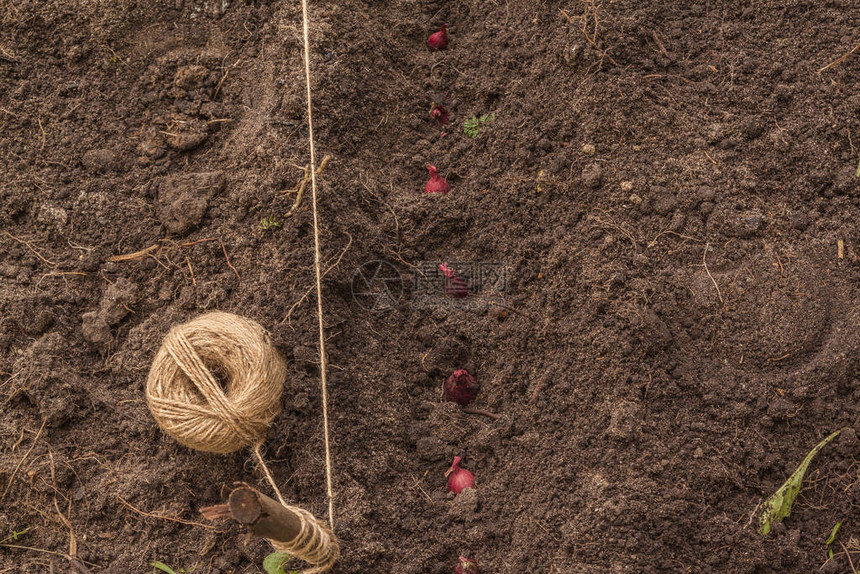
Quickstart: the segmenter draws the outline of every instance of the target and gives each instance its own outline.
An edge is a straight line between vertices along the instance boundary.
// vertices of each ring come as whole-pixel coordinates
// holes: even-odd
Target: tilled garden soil
[[[860,372],[860,203],[857,177],[860,99],[860,4],[857,0],[750,2],[347,1],[311,3],[316,149],[332,158],[320,175],[320,232],[322,240],[336,526],[343,554],[333,573],[452,573],[460,555],[477,559],[485,573],[848,572],[860,562]],[[0,488],[0,572],[82,572],[67,559],[72,526],[80,565],[94,572],[152,572],[151,561],[202,574],[260,572],[268,543],[246,537],[235,524],[204,522],[198,509],[221,502],[236,480],[270,491],[247,450],[221,456],[189,450],[158,430],[143,396],[149,365],[169,328],[209,310],[231,311],[260,322],[289,363],[282,410],[268,431],[264,454],[287,499],[325,518],[327,506],[313,273],[313,221],[308,192],[289,218],[308,157],[300,3],[220,0],[92,1],[3,0],[0,5]],[[781,485],[819,440],[841,427],[847,429],[815,458],[791,515],[766,538],[755,533],[758,505]],[[457,368],[468,368],[482,385],[474,407],[494,415],[468,413],[440,396],[441,382]],[[443,261],[471,282],[469,298],[425,297]],[[453,498],[443,476],[456,454],[476,476],[475,489]],[[423,194],[429,163],[452,184],[449,195]],[[449,49],[430,53],[425,39],[447,22]],[[440,129],[428,113],[435,102],[449,110],[452,122]],[[475,138],[463,133],[465,120],[486,115]],[[830,558],[824,541],[841,520]]]

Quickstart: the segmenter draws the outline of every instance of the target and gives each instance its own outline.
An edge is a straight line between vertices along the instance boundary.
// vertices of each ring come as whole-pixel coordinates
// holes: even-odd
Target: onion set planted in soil
[[[440,128],[444,126],[449,123],[450,118],[450,114],[448,110],[444,107],[440,105],[434,105],[429,114],[431,118]]]
[[[444,263],[439,265],[439,268],[445,276],[444,284],[444,288],[447,295],[452,298],[463,298],[468,296],[468,285],[466,280],[456,274],[447,264]]]
[[[450,186],[446,180],[441,176],[440,176],[436,167],[432,165],[428,165],[427,168],[430,176],[425,186],[424,192],[430,194],[434,193],[447,194],[450,190]]]
[[[430,51],[438,51],[447,49],[449,39],[447,32],[447,24],[443,24],[440,30],[430,35],[427,41],[427,45]]]
[[[474,377],[464,369],[457,369],[446,380],[443,386],[443,390],[445,398],[462,406],[466,406],[476,399],[480,386]]]
[[[460,467],[461,457],[455,455],[452,465],[445,474],[447,478],[447,486],[449,491],[458,494],[463,490],[467,488],[473,488],[475,478],[473,473]]]

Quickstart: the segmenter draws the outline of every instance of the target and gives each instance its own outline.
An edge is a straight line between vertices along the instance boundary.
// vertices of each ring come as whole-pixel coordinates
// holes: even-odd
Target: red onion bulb
[[[443,263],[439,267],[445,276],[445,281],[444,285],[446,294],[452,298],[463,298],[468,296],[468,286],[466,281],[462,278],[456,275],[454,271],[449,268],[447,264]]]
[[[446,49],[448,44],[447,24],[443,24],[440,30],[430,35],[427,41],[427,44],[430,51],[437,51]]]
[[[476,379],[464,369],[456,370],[448,377],[443,386],[444,394],[446,398],[463,406],[465,406],[472,402],[477,396],[480,386]]]
[[[433,120],[440,128],[444,126],[449,123],[450,115],[447,109],[442,106],[438,105],[434,105],[430,112],[430,116]]]
[[[428,165],[427,168],[430,175],[429,179],[426,183],[424,193],[436,193],[447,194],[450,190],[450,186],[444,178],[438,174],[438,171],[436,167],[432,165]]]
[[[468,470],[460,468],[459,464],[462,459],[456,455],[451,466],[445,475],[448,478],[447,483],[448,491],[458,494],[466,488],[473,488],[474,480],[474,475]]]

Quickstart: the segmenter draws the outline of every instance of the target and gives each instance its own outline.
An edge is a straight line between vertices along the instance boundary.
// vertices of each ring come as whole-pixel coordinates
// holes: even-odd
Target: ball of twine
[[[148,405],[160,428],[183,445],[206,452],[228,453],[262,441],[269,423],[280,412],[282,388],[286,375],[285,361],[271,343],[267,332],[255,322],[230,313],[212,312],[172,328],[166,337],[154,360],[147,380],[146,395]]]

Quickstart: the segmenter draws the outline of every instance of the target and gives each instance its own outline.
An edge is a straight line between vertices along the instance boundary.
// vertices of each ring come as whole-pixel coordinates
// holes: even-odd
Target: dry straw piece
[[[212,312],[172,328],[154,359],[147,381],[146,396],[149,407],[160,428],[183,445],[206,452],[227,453],[261,442],[270,422],[281,411],[281,394],[286,375],[286,363],[271,343],[267,332],[255,322],[230,313]]]

